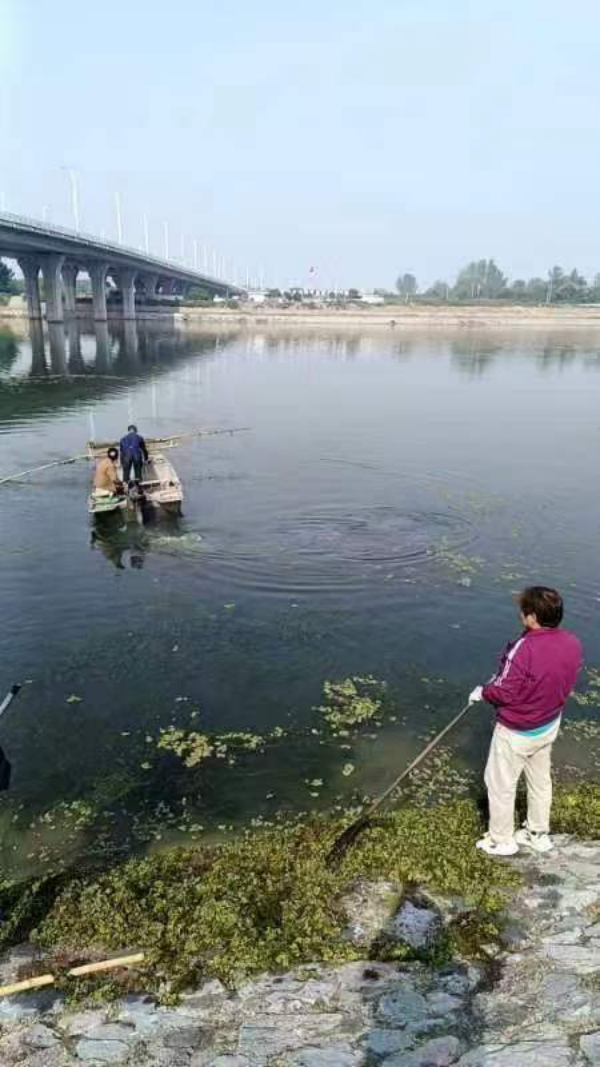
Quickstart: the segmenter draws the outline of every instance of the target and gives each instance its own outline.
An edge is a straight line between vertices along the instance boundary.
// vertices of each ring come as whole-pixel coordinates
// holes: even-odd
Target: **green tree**
[[[440,280],[436,280],[431,287],[426,291],[425,296],[433,299],[444,300],[448,299],[450,292],[450,288],[447,282]]]
[[[14,294],[19,290],[12,269],[7,266],[7,264],[0,260],[0,293]]]
[[[453,291],[453,295],[460,300],[489,299],[497,298],[507,285],[507,278],[497,265],[493,259],[483,259],[476,261],[472,261],[459,272]]]

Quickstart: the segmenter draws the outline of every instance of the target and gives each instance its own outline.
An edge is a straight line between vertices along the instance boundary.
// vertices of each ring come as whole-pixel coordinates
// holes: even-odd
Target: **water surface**
[[[0,329],[0,476],[84,452],[87,439],[119,437],[132,419],[148,437],[209,427],[250,427],[250,432],[188,441],[170,455],[185,486],[184,516],[180,521],[92,536],[85,505],[91,470],[84,460],[0,487],[0,585],[3,608],[0,648],[2,688],[21,678],[30,682],[0,728],[0,739],[14,763],[13,790],[2,799],[3,865],[23,872],[60,859],[79,859],[237,827],[282,813],[328,806],[385,786],[430,733],[458,711],[471,687],[489,675],[499,650],[518,627],[510,593],[531,581],[556,585],[565,593],[569,623],[583,638],[589,663],[598,662],[600,582],[597,560],[600,502],[598,490],[600,334],[434,334],[297,332],[182,333],[169,326],[83,329],[73,325],[42,335]],[[384,724],[346,740],[328,736],[317,711],[324,681],[369,674],[387,683],[389,704]],[[158,732],[170,725],[211,733],[288,731],[261,751],[186,769],[177,757],[156,751]],[[490,713],[478,708],[455,741],[455,766],[479,772],[490,730]],[[585,753],[570,746],[567,760],[585,766]]]

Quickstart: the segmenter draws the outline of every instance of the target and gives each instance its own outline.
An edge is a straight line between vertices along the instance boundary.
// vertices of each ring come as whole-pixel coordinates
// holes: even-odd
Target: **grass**
[[[316,960],[337,961],[357,958],[357,950],[341,937],[346,920],[341,901],[344,891],[358,878],[392,878],[463,896],[486,916],[494,914],[515,877],[509,867],[497,865],[472,848],[482,826],[475,805],[463,801],[427,810],[408,809],[389,815],[365,832],[336,869],[327,867],[326,856],[341,823],[324,817],[278,830],[255,832],[220,846],[175,850],[125,862],[100,875],[76,878],[44,879],[23,888],[5,886],[4,906],[13,918],[5,929],[5,939],[16,940],[33,935],[48,953],[108,953],[132,946],[146,951],[149,963],[141,984],[152,991],[179,990],[204,978],[217,977],[231,986],[244,977],[265,970],[279,970]]]
[[[1,928],[4,945],[32,936],[53,958],[72,958],[119,951],[131,947],[145,951],[149,965],[135,977],[135,987],[170,996],[204,979],[218,978],[231,987],[247,976],[316,961],[343,961],[365,955],[341,937],[346,920],[341,898],[358,878],[392,879],[461,898],[471,907],[467,917],[447,930],[442,943],[433,949],[431,964],[460,953],[476,957],[497,932],[498,913],[520,878],[509,864],[498,863],[473,849],[482,828],[481,816],[473,800],[457,800],[434,808],[405,808],[385,816],[363,834],[334,869],[327,865],[326,856],[344,821],[323,817],[275,830],[252,832],[226,844],[173,850],[116,865],[106,872],[76,877],[63,874],[23,885],[0,884],[0,906],[7,919]],[[560,787],[556,793],[553,830],[600,839],[600,786],[589,784],[574,788]],[[401,945],[394,958],[410,958],[409,951]]]

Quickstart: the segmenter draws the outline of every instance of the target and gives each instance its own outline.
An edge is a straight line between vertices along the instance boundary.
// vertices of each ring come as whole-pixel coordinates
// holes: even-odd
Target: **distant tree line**
[[[395,286],[399,297],[409,300],[461,303],[500,301],[520,303],[600,303],[600,272],[589,280],[575,268],[569,272],[558,266],[552,267],[546,278],[538,277],[509,280],[493,259],[484,259],[470,262],[460,270],[454,284],[439,280],[421,293],[415,276],[410,273],[400,274]]]

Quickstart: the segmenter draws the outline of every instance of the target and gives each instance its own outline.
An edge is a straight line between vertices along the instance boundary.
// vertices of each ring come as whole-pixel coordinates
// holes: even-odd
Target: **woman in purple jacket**
[[[485,700],[496,708],[496,723],[485,773],[490,813],[489,831],[476,845],[491,856],[511,856],[519,851],[519,845],[525,845],[539,852],[548,852],[552,847],[549,822],[552,797],[551,760],[552,746],[558,734],[564,705],[575,684],[582,662],[582,649],[577,636],[559,628],[563,615],[563,601],[557,590],[535,585],[525,590],[519,598],[520,616],[524,629],[520,637],[508,645],[502,657],[497,674],[485,686],[479,686],[471,693],[470,702]],[[517,785],[522,773],[525,773],[528,806],[526,823],[515,835],[514,816]]]

